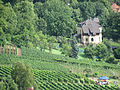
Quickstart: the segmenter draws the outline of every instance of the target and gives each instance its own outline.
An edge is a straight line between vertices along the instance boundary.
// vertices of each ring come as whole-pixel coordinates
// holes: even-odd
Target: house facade
[[[91,44],[89,43],[97,44],[101,42],[102,42],[102,28],[99,24],[99,19],[98,18],[94,18],[94,19],[91,18],[87,20],[78,24],[77,27],[77,33],[76,37],[79,38],[80,38],[80,42],[85,45],[86,44]]]

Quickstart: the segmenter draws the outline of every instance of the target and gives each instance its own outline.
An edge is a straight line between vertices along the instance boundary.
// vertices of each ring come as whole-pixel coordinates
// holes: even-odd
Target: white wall
[[[95,36],[82,36],[82,30],[83,29],[79,28],[79,33],[81,33],[81,41],[83,44],[94,43],[92,44],[97,44],[101,42],[102,42],[102,27],[100,27],[99,30],[100,30],[100,34]],[[93,40],[95,41],[91,41],[91,38],[95,39]],[[86,41],[86,38],[88,38],[88,41]]]
[[[82,42],[85,44],[92,43],[97,44],[101,42],[102,42],[102,34],[94,36],[82,36]],[[86,41],[86,38],[88,38],[88,41]],[[93,41],[91,40],[93,37],[94,40]]]

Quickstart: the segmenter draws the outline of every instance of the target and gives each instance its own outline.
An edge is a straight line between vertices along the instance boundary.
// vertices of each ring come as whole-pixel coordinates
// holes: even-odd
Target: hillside
[[[38,85],[39,89],[49,89],[47,88],[54,89],[52,88],[61,89],[83,89],[87,90],[91,88],[95,89],[95,88],[99,87],[99,89],[102,88],[104,89],[109,88],[114,88],[116,87],[106,86],[97,86],[94,82],[89,80],[88,77],[92,77],[107,76],[110,78],[118,77],[120,76],[119,69],[120,71],[119,65],[110,64],[106,63],[98,62],[87,60],[80,60],[67,57],[65,57],[62,55],[58,55],[45,52],[41,52],[40,50],[33,48],[24,48],[23,46],[22,51],[22,56],[9,55],[3,54],[0,55],[1,64],[2,64],[0,73],[2,77],[5,76],[7,76],[11,74],[11,65],[15,62],[21,61],[25,63],[26,65],[30,65],[33,69],[34,75],[34,77]],[[89,70],[89,72],[85,73],[87,72],[84,70]],[[98,71],[98,75],[96,76],[95,75]],[[87,76],[87,78],[85,79],[85,76]],[[89,83],[90,85],[87,84]],[[80,85],[79,83],[80,81]]]
[[[120,11],[120,0],[0,0],[0,90],[25,90],[29,88],[34,88],[34,90],[119,90],[120,86]],[[106,76],[109,80],[104,79],[99,81],[98,78],[102,76]],[[107,83],[104,85],[99,85],[102,83]]]

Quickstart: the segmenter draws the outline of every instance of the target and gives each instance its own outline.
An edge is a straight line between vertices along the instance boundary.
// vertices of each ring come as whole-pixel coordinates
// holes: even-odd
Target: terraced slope
[[[39,89],[42,90],[119,90],[115,87],[105,86],[99,86],[95,84],[93,84],[89,82],[81,82],[82,78],[81,80],[81,76],[71,73],[59,72],[55,71],[41,70],[33,69],[34,77],[35,80],[38,85]],[[11,74],[12,67],[11,69],[10,65],[9,67],[4,66],[0,66],[0,76],[2,77],[6,77]]]

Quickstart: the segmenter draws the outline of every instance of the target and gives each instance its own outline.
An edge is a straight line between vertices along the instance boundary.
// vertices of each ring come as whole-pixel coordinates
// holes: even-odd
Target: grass
[[[115,47],[120,47],[120,43],[116,42],[110,40],[110,44]]]
[[[61,54],[60,48],[58,49],[52,49],[52,52],[50,53],[63,56],[66,56],[63,54]],[[78,59],[85,60],[83,59],[87,59],[86,58],[83,52],[79,52],[78,57]],[[49,52],[48,48],[47,50],[46,48],[45,52]],[[81,48],[79,49],[83,50],[85,49]]]
[[[52,52],[50,53],[58,55],[62,55],[60,50],[52,49]],[[46,49],[45,52],[50,52],[50,51]]]

